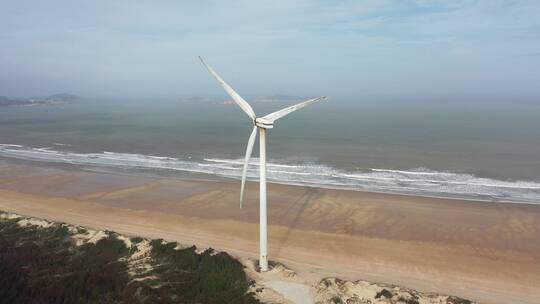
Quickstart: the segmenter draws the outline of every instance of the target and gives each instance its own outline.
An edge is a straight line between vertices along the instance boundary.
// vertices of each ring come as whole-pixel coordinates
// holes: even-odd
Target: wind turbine
[[[257,128],[259,132],[260,172],[260,256],[259,260],[260,272],[268,271],[267,242],[267,203],[266,180],[266,130],[273,128],[274,121],[310,104],[326,99],[326,96],[319,97],[307,100],[298,104],[282,109],[262,117],[257,117],[251,106],[236,92],[209,66],[205,62],[199,55],[199,58],[202,63],[241,109],[249,116],[254,126],[248,141],[243,168],[240,196],[240,208],[242,208],[247,169],[256,137]]]

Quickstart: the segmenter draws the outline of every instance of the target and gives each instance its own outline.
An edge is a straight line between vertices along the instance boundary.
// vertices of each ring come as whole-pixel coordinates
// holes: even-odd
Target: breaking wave
[[[540,203],[540,183],[529,181],[506,181],[480,177],[465,173],[443,172],[421,168],[408,170],[399,170],[372,168],[354,171],[341,170],[328,166],[311,162],[295,162],[280,160],[270,160],[267,164],[267,176],[270,181],[281,183],[368,191],[470,199],[517,202]],[[0,144],[0,157],[37,161],[63,163],[78,165],[134,169],[163,170],[172,170],[208,174],[236,178],[240,177],[244,159],[229,159],[209,158],[197,160],[191,157],[184,159],[171,157],[111,152],[91,153],[79,153],[56,150],[48,147],[36,148],[10,144]],[[248,179],[254,179],[258,177],[259,164],[257,158],[253,158],[248,169]]]

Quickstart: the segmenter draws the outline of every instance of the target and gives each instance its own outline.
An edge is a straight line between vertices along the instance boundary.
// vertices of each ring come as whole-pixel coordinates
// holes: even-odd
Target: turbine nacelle
[[[256,118],[254,121],[254,125],[260,128],[269,129],[273,128],[273,121],[266,119],[263,117],[261,118]]]

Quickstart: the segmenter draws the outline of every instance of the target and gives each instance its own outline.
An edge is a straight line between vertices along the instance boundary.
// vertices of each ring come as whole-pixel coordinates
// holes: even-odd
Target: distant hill
[[[49,96],[44,99],[54,101],[60,101],[67,102],[74,101],[80,98],[81,97],[72,94],[66,93],[57,93],[59,94],[54,94]]]
[[[0,97],[0,103],[6,103],[10,101],[11,101],[11,99],[7,97],[1,96]]]
[[[80,98],[78,96],[66,93],[57,94],[51,95],[47,97],[17,98],[12,98],[0,96],[0,106],[23,106],[42,105],[46,105],[61,104],[69,102],[72,102]]]
[[[301,99],[301,97],[288,95],[284,94],[273,94],[275,95],[268,96],[267,99],[285,100],[294,100]]]
[[[303,97],[294,96],[283,94],[276,94],[272,95],[256,99],[257,102],[277,102],[294,101],[304,99]]]
[[[32,103],[31,101],[27,100],[22,100],[14,99],[2,96],[0,96],[0,106],[12,106],[27,105],[31,105]]]

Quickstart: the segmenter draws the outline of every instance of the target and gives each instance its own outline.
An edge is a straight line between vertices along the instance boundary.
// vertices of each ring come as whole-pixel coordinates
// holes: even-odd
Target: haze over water
[[[199,54],[245,98],[281,93],[299,96],[330,96],[330,100],[298,112],[278,122],[269,137],[269,176],[273,181],[365,190],[511,201],[539,202],[540,164],[540,85],[540,1],[473,0],[451,1],[250,1],[208,2],[93,1],[83,3],[64,0],[42,2],[6,1],[0,11],[0,97],[48,96],[62,91],[87,97],[76,104],[46,107],[0,108],[0,144],[0,157],[115,168],[136,168],[154,172],[183,175],[188,171],[237,178],[251,124],[236,106],[219,104],[228,98],[197,60]],[[257,113],[269,112],[287,104],[281,103],[254,103]],[[177,101],[179,96],[217,96],[206,100]],[[256,164],[249,173],[251,178],[257,177]]]
[[[330,100],[294,113],[278,121],[268,137],[269,178],[275,182],[345,188],[359,190],[468,198],[502,201],[540,202],[540,119],[540,107],[531,103],[469,102],[379,102],[375,99]],[[183,176],[187,173],[199,173],[238,178],[248,136],[251,130],[251,122],[237,106],[222,104],[223,98],[212,98],[205,100],[103,100],[89,99],[66,105],[2,108],[0,116],[0,158],[60,163],[115,169],[140,169],[158,174],[165,173]],[[259,115],[290,105],[295,101],[280,101],[270,103],[254,102],[253,107]],[[255,158],[249,172],[251,179],[259,176]]]

